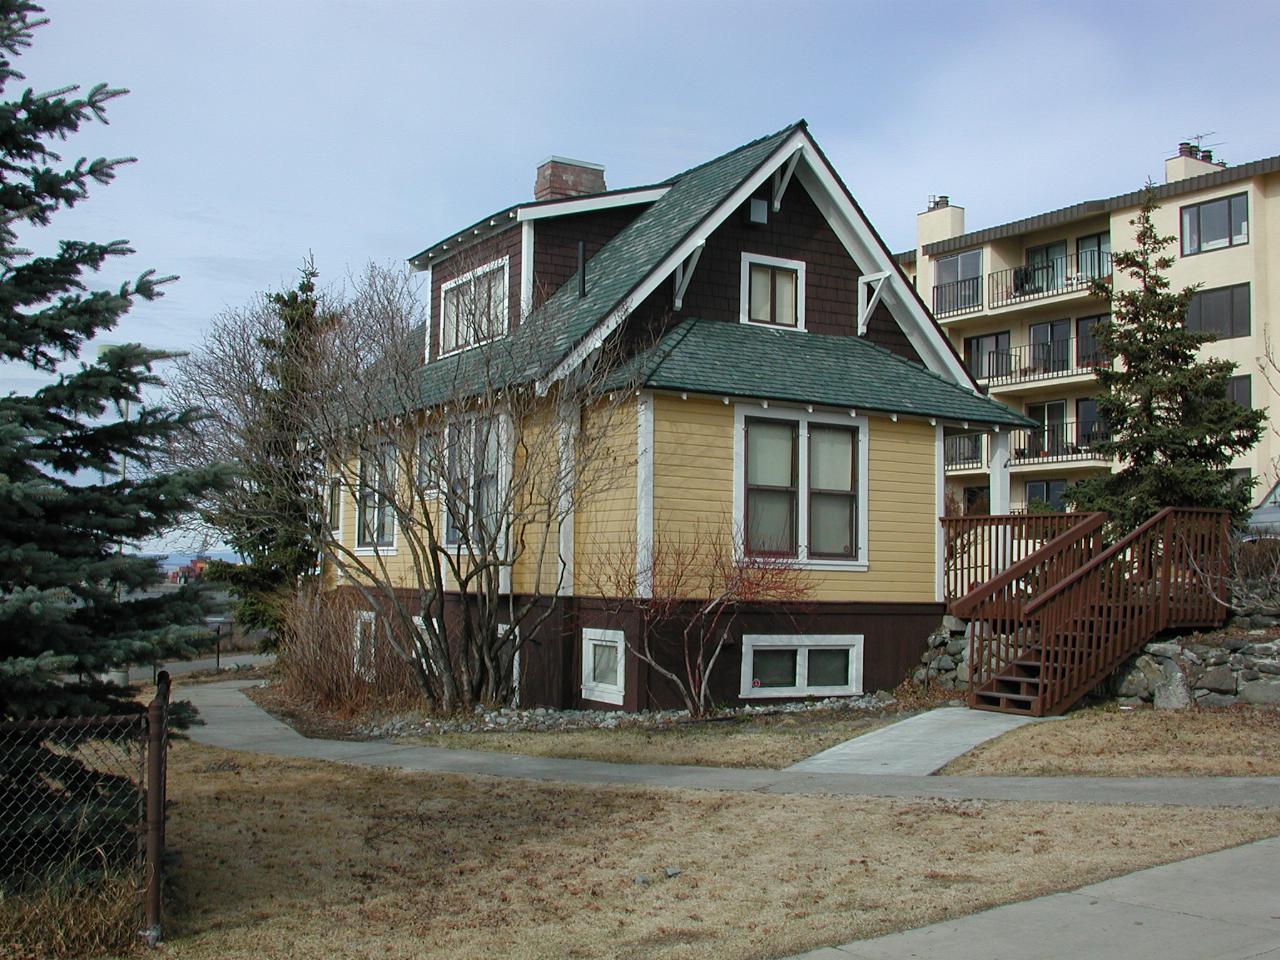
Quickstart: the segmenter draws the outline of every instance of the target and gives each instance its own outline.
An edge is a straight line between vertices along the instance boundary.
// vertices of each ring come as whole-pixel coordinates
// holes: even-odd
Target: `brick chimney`
[[[606,190],[603,165],[556,156],[552,156],[538,165],[534,194],[537,201],[559,199],[603,192]]]

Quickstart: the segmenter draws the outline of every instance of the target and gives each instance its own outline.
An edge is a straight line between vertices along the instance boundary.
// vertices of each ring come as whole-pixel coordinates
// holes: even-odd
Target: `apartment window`
[[[1039,422],[1040,426],[1028,432],[1027,447],[1014,451],[1019,458],[1051,456],[1062,456],[1066,451],[1067,430],[1065,401],[1054,401],[1026,405],[1026,415]]]
[[[1084,398],[1076,401],[1076,435],[1075,442],[1081,450],[1088,450],[1100,441],[1106,439],[1107,433],[1095,399],[1091,398]]]
[[[1021,295],[1056,290],[1062,286],[1066,275],[1067,244],[1064,240],[1031,248],[1026,251],[1026,264],[1020,276],[1015,278],[1016,291]]]
[[[988,484],[981,486],[968,486],[963,489],[963,515],[985,515],[990,513],[990,488]]]
[[[855,560],[857,552],[857,433],[854,429],[814,424],[809,428],[809,469],[808,473],[809,523],[809,556]]]
[[[935,262],[934,311],[942,314],[980,307],[982,303],[982,263],[981,250],[975,250],[939,259]]]
[[[804,329],[804,299],[805,265],[802,261],[788,260],[747,253],[742,254],[742,306],[740,316],[741,321],[792,329]]]
[[[1109,315],[1102,315],[1078,318],[1076,322],[1076,364],[1078,368],[1087,368],[1105,365],[1105,360],[1100,350],[1096,335],[1096,329],[1099,324],[1105,322],[1109,319]]]
[[[745,698],[850,695],[862,692],[863,635],[747,635],[742,637],[742,658],[740,680],[740,695]]]
[[[1248,203],[1246,193],[1236,195],[1187,206],[1181,208],[1182,239],[1181,243],[1182,255],[1186,256],[1248,243]]]
[[[751,554],[795,556],[797,552],[798,478],[798,424],[792,421],[774,420],[748,420],[746,426],[746,549]]]
[[[1070,366],[1070,342],[1071,324],[1069,320],[1056,320],[1054,321],[1032,324],[1029,329],[1031,367],[1035,372],[1042,373],[1066,371]]]
[[[1186,325],[1189,330],[1211,333],[1219,340],[1249,336],[1251,332],[1250,303],[1250,285],[1246,283],[1231,286],[1199,291],[1192,298],[1187,310]]]
[[[1062,512],[1064,508],[1064,499],[1067,481],[1063,479],[1049,479],[1046,480],[1027,481],[1025,489],[1028,509],[1038,508],[1043,509],[1048,508],[1055,512]]]
[[[466,540],[483,551],[496,547],[500,529],[499,479],[500,461],[500,431],[498,421],[492,418],[473,417],[448,426],[447,474],[451,494],[446,503],[446,543],[458,546]]]
[[[625,668],[625,647],[623,631],[606,629],[583,629],[582,634],[582,675],[581,694],[584,699],[618,705],[623,704]]]
[[[747,554],[788,557],[820,563],[845,563],[865,560],[866,490],[865,421],[827,415],[748,417],[741,412],[741,472],[735,483]]]
[[[392,545],[394,537],[394,521],[391,503],[396,474],[396,451],[394,443],[386,440],[361,453],[357,497],[358,505],[357,546],[369,548]]]
[[[1091,279],[1101,277],[1111,273],[1110,256],[1110,234],[1106,232],[1078,238],[1076,244],[1076,275]]]
[[[441,300],[440,354],[446,354],[489,341],[503,335],[508,305],[508,258],[503,258],[471,271],[442,285]]]
[[[1232,377],[1228,380],[1226,392],[1227,399],[1247,409],[1251,409],[1251,376],[1246,375]]]
[[[327,496],[326,515],[327,529],[331,532],[339,532],[341,528],[341,506],[342,486],[340,478],[330,478],[327,489]]]
[[[355,611],[353,645],[353,671],[356,677],[365,681],[373,681],[375,677],[375,657],[376,615],[371,611]]]
[[[1011,362],[1010,347],[1010,335],[1008,331],[1003,331],[966,338],[964,343],[966,364],[971,374],[977,379],[1006,376],[1010,373]]]

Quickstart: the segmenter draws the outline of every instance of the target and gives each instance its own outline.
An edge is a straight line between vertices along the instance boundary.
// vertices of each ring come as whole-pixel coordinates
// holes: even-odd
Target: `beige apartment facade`
[[[1090,291],[1093,279],[1102,278],[1122,287],[1128,278],[1112,275],[1111,252],[1134,246],[1133,220],[1141,200],[1141,190],[1094,200],[988,228],[967,232],[964,209],[939,196],[917,218],[917,247],[896,257],[980,385],[996,398],[1039,424],[1001,434],[951,427],[944,438],[947,510],[992,513],[1061,506],[1068,484],[1113,466],[1096,448],[1108,429],[1097,413],[1095,369],[1103,362],[1091,333],[1093,325],[1107,318],[1107,302]],[[1260,502],[1276,484],[1280,458],[1280,382],[1268,355],[1280,366],[1280,278],[1267,269],[1280,255],[1280,156],[1229,167],[1187,142],[1165,163],[1165,182],[1158,186],[1157,229],[1176,238],[1169,278],[1175,288],[1199,284],[1187,321],[1218,336],[1202,348],[1204,355],[1229,359],[1238,365],[1229,393],[1239,402],[1269,410],[1272,420],[1257,448],[1233,463],[1233,470],[1254,479],[1254,503]]]

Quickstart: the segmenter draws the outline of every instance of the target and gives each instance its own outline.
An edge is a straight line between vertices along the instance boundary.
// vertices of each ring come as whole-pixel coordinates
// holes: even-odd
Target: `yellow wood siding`
[[[629,550],[634,558],[636,531],[636,501],[637,413],[635,402],[629,402],[612,408],[589,411],[584,415],[584,434],[590,435],[603,428],[607,430],[598,446],[588,457],[591,467],[585,477],[575,513],[574,532],[574,593],[580,597],[601,593],[597,588],[605,577],[603,570],[606,565],[616,566]]]
[[[870,417],[868,429],[868,569],[864,571],[805,571],[811,588],[810,599],[818,601],[857,601],[932,602],[935,598],[936,452],[934,428],[925,422]],[[654,531],[677,531],[701,524],[707,529],[731,531],[741,520],[733,517],[733,452],[734,408],[718,399],[659,396],[655,399],[654,444]]]

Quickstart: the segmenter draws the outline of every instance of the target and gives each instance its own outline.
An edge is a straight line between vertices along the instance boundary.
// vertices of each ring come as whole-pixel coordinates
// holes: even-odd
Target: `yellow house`
[[[928,303],[975,379],[995,398],[1037,422],[1033,427],[1013,432],[1009,449],[999,448],[1013,476],[1009,499],[989,484],[990,460],[998,452],[989,438],[964,430],[949,430],[946,445],[948,492],[955,506],[993,513],[1021,510],[1038,501],[1060,510],[1065,487],[1078,478],[1114,467],[1094,446],[1107,429],[1096,413],[1094,368],[1101,362],[1089,331],[1106,313],[1106,303],[1088,291],[1091,279],[1111,276],[1110,251],[1134,247],[1132,220],[1141,202],[1141,191],[1132,191],[977,230],[966,230],[965,211],[945,196],[933,198],[917,219],[917,247],[896,257]],[[1154,223],[1160,234],[1177,238],[1169,279],[1174,289],[1200,284],[1187,321],[1219,336],[1201,349],[1206,357],[1229,359],[1238,365],[1230,394],[1242,404],[1269,409],[1272,423],[1280,422],[1276,391],[1277,332],[1270,321],[1280,315],[1280,290],[1270,277],[1280,239],[1280,156],[1229,166],[1186,141],[1167,162]],[[1256,478],[1255,503],[1276,486],[1280,435],[1270,429],[1255,448],[1232,464],[1239,475]]]
[[[422,403],[428,417],[485,357],[501,351],[510,381],[550,404],[564,385],[610,350],[617,359],[597,394],[610,417],[591,470],[607,465],[605,482],[586,484],[546,535],[502,572],[501,589],[538,611],[536,628],[520,636],[515,689],[522,705],[646,708],[678,702],[661,668],[636,653],[655,592],[676,589],[659,574],[682,549],[772,571],[787,588],[742,602],[708,685],[716,703],[852,695],[894,686],[907,676],[942,615],[940,516],[944,497],[944,437],[948,431],[984,431],[1003,439],[1031,422],[984,395],[802,122],[656,184],[608,191],[601,166],[552,157],[539,168],[535,200],[490,215],[410,258],[430,292],[425,332]],[[525,454],[505,450],[504,430],[495,431],[493,469],[470,468],[464,486],[478,497],[490,473],[497,493],[532,450],[558,449],[560,464],[570,464],[599,411],[589,402],[549,420]],[[334,507],[338,533],[352,549],[373,551],[392,580],[412,575],[391,522],[348,505]],[[481,324],[464,323],[463,297],[486,304]],[[997,466],[991,482],[1009,483]],[[458,446],[446,437],[444,459]]]

